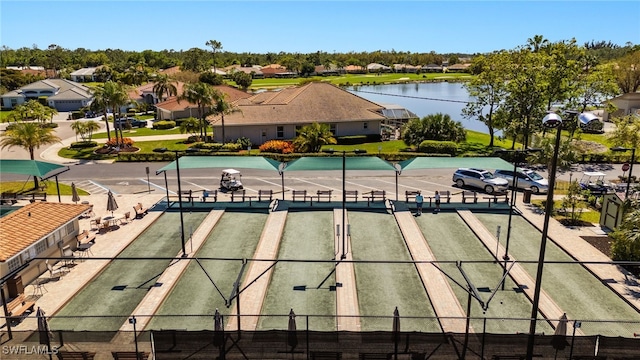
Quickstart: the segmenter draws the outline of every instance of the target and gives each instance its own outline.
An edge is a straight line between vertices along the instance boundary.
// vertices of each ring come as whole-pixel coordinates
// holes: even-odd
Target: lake
[[[382,105],[387,104],[393,104],[401,106],[416,114],[421,118],[428,115],[438,113],[448,114],[454,120],[461,122],[466,129],[478,131],[484,133],[489,133],[486,125],[476,119],[467,119],[462,117],[462,110],[468,101],[473,101],[462,83],[437,82],[439,83],[415,83],[380,85],[369,85],[345,88],[350,92],[366,99]]]

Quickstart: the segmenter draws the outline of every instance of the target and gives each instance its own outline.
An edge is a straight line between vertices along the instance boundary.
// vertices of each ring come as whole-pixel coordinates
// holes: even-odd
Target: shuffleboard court
[[[362,331],[390,331],[392,327],[392,317],[396,305],[402,318],[402,331],[441,332],[441,327],[436,319],[414,318],[410,317],[435,317],[435,313],[414,264],[356,263],[355,268],[356,284],[360,308]],[[408,261],[412,260],[393,215],[381,212],[361,212],[351,210],[348,215],[348,219],[351,226],[351,237],[353,260],[400,261]]]
[[[115,258],[110,264],[85,287],[74,296],[71,301],[62,308],[51,321],[50,326],[52,330],[92,331],[115,331],[119,329],[146,294],[149,288],[154,285],[157,279],[170,264],[172,260],[117,260],[121,258],[132,258],[175,257],[181,251],[179,213],[169,212],[164,214],[147,229]],[[185,229],[196,228],[203,220],[208,213],[197,212],[184,214]]]
[[[583,319],[596,320],[592,322],[583,321],[581,330],[587,335],[601,335],[633,337],[633,327],[621,321],[640,321],[640,314],[580,264],[545,264],[542,279],[542,289],[547,292],[556,303],[566,312],[569,319]],[[541,237],[541,232],[520,216],[513,216],[512,222],[513,226],[510,241],[509,253],[517,260],[527,260],[538,261]],[[473,213],[489,229],[495,229],[499,224],[505,230],[509,218],[507,214]],[[561,261],[574,262],[573,258],[552,242],[548,241],[546,249],[545,261]],[[537,268],[537,263],[521,264],[525,270],[535,279]],[[597,320],[614,320],[614,322],[598,322]],[[501,242],[505,241],[503,236]]]
[[[486,323],[486,331],[492,333],[506,333],[527,332],[529,328],[529,320],[495,320],[490,318],[502,318],[525,319],[530,316],[531,308],[531,303],[524,293],[516,290],[518,285],[508,276],[503,291],[499,283],[503,276],[503,269],[498,263],[478,263],[473,261],[491,261],[495,259],[456,213],[441,212],[443,213],[425,213],[416,220],[426,239],[428,244],[437,260],[444,262],[437,265],[458,283],[466,287],[466,281],[455,263],[444,263],[452,261],[462,261],[461,266],[471,283],[477,288],[482,299],[487,302],[495,288],[499,289],[489,303],[488,309],[484,313],[479,302],[472,298],[471,307],[471,325],[475,332],[482,332],[484,324],[484,317],[489,318]],[[451,287],[462,306],[466,309],[468,298],[468,292],[449,279]],[[554,330],[546,323],[538,329],[547,333]]]
[[[299,317],[298,324],[300,328],[306,327],[303,319],[303,315],[323,315],[309,318],[309,329],[316,331],[336,331],[336,324],[334,316],[336,312],[336,293],[328,288],[335,285],[334,263],[328,262],[280,262],[275,266],[262,309],[262,316],[258,324],[258,329],[262,330],[277,329],[287,329],[288,317],[284,316],[268,316],[273,314],[286,315],[292,308]],[[330,260],[334,258],[333,222],[333,211],[289,211],[277,258],[282,259]]]
[[[223,316],[228,313],[223,296],[228,298],[242,266],[242,262],[238,260],[199,260],[202,267],[193,259],[158,310],[146,329],[185,329],[190,331],[207,330],[212,330],[213,322],[212,317],[217,307]],[[268,215],[266,211],[225,212],[196,255],[197,258],[232,258],[239,259],[252,257],[254,253]],[[221,291],[222,295],[216,290],[216,286]],[[183,316],[185,315],[201,315],[199,316]]]

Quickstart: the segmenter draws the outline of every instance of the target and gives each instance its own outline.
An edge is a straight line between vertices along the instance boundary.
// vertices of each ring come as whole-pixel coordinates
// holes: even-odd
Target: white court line
[[[92,180],[86,180],[95,186],[102,189],[103,190],[108,192],[109,191],[110,191],[115,195],[117,195],[118,194],[114,191],[111,191],[112,190],[108,188],[95,182]]]
[[[279,187],[277,188],[282,188],[282,184],[278,184],[273,182],[262,179],[256,179],[258,180],[266,183],[272,185]],[[293,190],[293,189],[287,186],[285,186],[285,189]]]
[[[444,185],[437,183],[427,181],[418,179],[415,179],[415,181],[423,182],[423,183],[440,186],[441,187],[449,188],[455,190],[460,190],[460,188],[448,185]]]
[[[349,184],[361,187],[362,188],[369,189],[370,192],[372,190],[370,186],[365,186],[358,183],[353,182],[349,181],[345,181],[345,184]],[[385,190],[386,194],[391,195],[395,195],[395,192]],[[372,189],[375,190],[380,190],[378,189]],[[363,192],[363,194],[366,193],[368,192]],[[395,184],[394,182],[393,184]]]
[[[152,182],[148,182],[147,180],[143,179],[137,179],[144,183],[148,184],[153,187],[161,190],[165,192],[167,191],[167,189],[163,187]],[[170,190],[168,192],[171,194],[176,195],[176,193]]]
[[[411,189],[415,189],[415,186],[409,186],[398,183],[398,187],[402,187]],[[389,184],[393,184],[393,185],[397,184],[395,182],[391,182],[377,179],[374,180],[382,182]],[[435,193],[435,191],[428,190],[424,190],[424,192],[431,193]]]
[[[298,181],[314,185],[320,187],[336,191],[341,191],[341,190],[331,187],[319,184],[309,181],[298,178],[294,178]]]
[[[191,182],[187,181],[183,181],[186,182],[188,184],[190,184],[200,188],[204,190],[206,190],[208,189],[198,184]]]

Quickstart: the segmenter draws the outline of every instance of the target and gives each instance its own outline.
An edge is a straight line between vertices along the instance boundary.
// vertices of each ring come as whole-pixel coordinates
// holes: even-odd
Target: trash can
[[[523,196],[523,202],[529,204],[531,201],[531,197],[532,191],[529,189],[524,189]]]

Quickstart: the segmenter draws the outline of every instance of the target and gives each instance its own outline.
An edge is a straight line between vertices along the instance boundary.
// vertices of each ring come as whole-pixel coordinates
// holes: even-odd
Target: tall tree
[[[197,105],[198,113],[198,117],[200,121],[200,134],[206,141],[206,129],[208,124],[206,122],[206,116],[210,114],[212,106],[214,103],[214,88],[207,84],[200,82],[196,83],[186,84],[184,88],[183,93],[178,99],[178,101],[185,100],[192,104]]]
[[[508,55],[505,51],[486,56],[480,56],[474,60],[474,66],[479,72],[477,76],[464,85],[470,94],[476,101],[468,102],[463,111],[463,115],[467,118],[475,118],[487,125],[490,135],[490,140],[489,147],[493,147],[495,130],[494,123],[494,113],[498,109],[506,94],[506,88],[505,75],[503,71],[504,67],[508,62]]]
[[[161,74],[156,77],[155,83],[152,90],[156,96],[159,100],[157,101],[162,102],[167,98],[162,95],[167,94],[167,97],[173,96],[177,95],[177,88],[175,82],[170,79],[167,74]]]
[[[213,101],[212,114],[221,116],[222,137],[222,141],[223,145],[226,141],[225,128],[225,115],[232,114],[230,113],[242,111],[232,103],[228,101],[228,95],[225,93],[214,88],[213,94],[214,102]]]
[[[302,152],[320,152],[322,145],[336,144],[337,142],[330,130],[329,124],[312,123],[304,126],[299,130],[296,138],[294,139],[293,144],[297,151]]]
[[[636,50],[617,60],[614,66],[614,73],[619,87],[622,93],[632,93],[637,92],[640,87],[640,50]]]
[[[216,67],[216,51],[222,49],[222,45],[221,42],[214,40],[210,40],[206,42],[206,45],[211,47],[212,49],[213,61],[214,73],[217,74]]]
[[[104,119],[109,141],[111,140],[108,118],[108,110],[111,109],[113,113],[114,119],[117,119],[121,112],[121,107],[125,105],[129,102],[129,98],[124,86],[118,83],[111,81],[107,81],[101,86],[96,87],[92,89],[94,96],[95,107],[102,109],[104,112]],[[116,139],[118,139],[118,130],[116,127]],[[120,128],[120,133],[122,136],[122,125]]]
[[[447,114],[438,113],[428,115],[420,119],[411,119],[403,128],[403,132],[402,137],[405,144],[409,145],[418,146],[425,140],[448,141],[460,142],[466,140],[466,133],[464,128],[459,121],[455,121]]]
[[[38,123],[30,122],[15,123],[12,128],[5,131],[0,140],[0,147],[3,148],[20,147],[27,150],[29,152],[31,160],[35,160],[35,150],[42,146],[62,141],[55,135],[52,128],[45,127]],[[38,182],[37,177],[34,176],[34,185],[36,189],[38,186]]]

